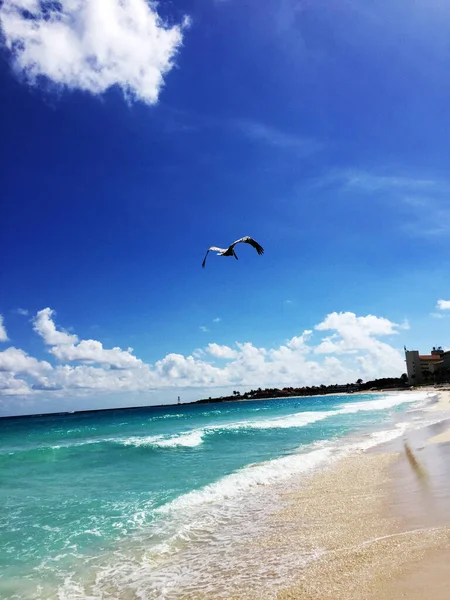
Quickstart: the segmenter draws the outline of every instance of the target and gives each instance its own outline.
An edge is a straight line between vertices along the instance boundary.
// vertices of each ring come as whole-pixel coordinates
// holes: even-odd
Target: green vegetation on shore
[[[238,391],[234,391],[232,395],[213,398],[202,399],[188,404],[200,403],[221,402],[244,400],[250,400],[311,396],[341,393],[352,393],[370,390],[403,389],[409,388],[407,375],[403,374],[400,378],[383,378],[365,382],[359,379],[354,383],[328,385],[297,387],[271,388],[251,390],[242,394]]]

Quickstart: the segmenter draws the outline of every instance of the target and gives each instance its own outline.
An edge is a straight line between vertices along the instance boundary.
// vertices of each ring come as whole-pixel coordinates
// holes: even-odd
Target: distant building
[[[405,355],[408,379],[410,385],[416,385],[421,384],[428,380],[430,376],[440,369],[450,367],[450,351],[445,351],[440,347],[433,347],[431,354],[425,355],[420,355],[418,350],[407,350],[405,346]]]

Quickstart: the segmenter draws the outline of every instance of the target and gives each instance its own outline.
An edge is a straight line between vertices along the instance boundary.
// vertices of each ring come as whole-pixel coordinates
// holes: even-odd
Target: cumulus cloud
[[[105,349],[100,341],[90,339],[78,341],[78,337],[62,330],[58,330],[52,318],[55,313],[49,307],[38,312],[34,322],[34,329],[44,340],[46,344],[53,347],[48,351],[55,356],[60,362],[77,362],[98,364],[118,369],[132,369],[142,366],[143,362],[132,354],[133,349],[129,347],[126,351],[118,347],[110,349]]]
[[[82,340],[56,326],[53,309],[45,308],[36,314],[32,327],[42,337],[52,361],[41,361],[12,346],[0,353],[0,394],[15,396],[35,394],[78,395],[88,395],[94,392],[118,393],[123,392],[141,392],[174,388],[197,388],[201,394],[222,388],[292,386],[350,382],[360,377],[364,379],[401,374],[404,368],[403,357],[399,350],[377,338],[394,334],[404,327],[385,318],[372,315],[358,316],[351,312],[331,313],[312,330],[306,330],[274,348],[257,347],[249,341],[236,343],[232,346],[211,343],[187,356],[173,352],[152,364],[146,363],[134,355],[132,349],[123,350],[118,347],[107,349],[99,340]],[[321,332],[330,332],[327,336],[321,337]]]
[[[111,349],[104,349],[102,343],[96,340],[83,340],[77,344],[65,344],[54,346],[50,351],[58,360],[69,362],[77,361],[87,363],[95,363],[119,369],[131,368],[135,368],[142,365],[142,361],[131,354],[132,348],[125,350],[115,347]]]
[[[8,340],[8,338],[6,330],[3,323],[3,317],[4,316],[0,315],[0,342],[4,342]]]
[[[30,83],[36,83],[41,76],[60,86],[100,94],[113,86],[118,86],[127,98],[138,99],[150,104],[157,102],[164,76],[173,66],[175,56],[182,43],[183,31],[189,24],[188,17],[180,24],[170,26],[163,21],[156,11],[155,4],[142,0],[63,0],[57,3],[50,3],[43,0],[4,0],[0,8],[0,23],[6,47],[11,51],[15,67]]]
[[[217,358],[224,358],[228,359],[235,358],[238,354],[237,350],[233,350],[233,349],[225,345],[219,345],[215,343],[209,343],[207,347],[207,352],[213,356]]]
[[[450,300],[443,300],[441,299],[437,301],[437,305],[436,308],[440,310],[450,310]]]
[[[10,347],[1,353],[0,354],[0,372],[7,372],[13,375],[20,373],[27,374],[33,377],[38,378],[52,370],[52,366],[47,361],[40,361],[35,358],[30,356],[22,350],[14,347]]]
[[[31,393],[31,390],[27,382],[21,379],[16,377],[10,373],[4,373],[0,372],[0,395],[7,396],[25,396]]]
[[[307,341],[310,337],[313,332],[310,330],[305,330],[301,336],[295,336],[290,339],[287,345],[291,350],[308,350]]]
[[[40,385],[45,384],[47,377],[53,370],[51,364],[45,361],[40,361],[20,349],[14,347],[10,347],[0,353],[0,395],[28,395],[31,391],[31,387],[27,380],[28,379]]]
[[[364,317],[357,317],[354,313],[348,312],[343,312],[339,313],[335,312],[328,315],[326,319],[315,327],[316,330],[335,330],[348,338],[354,336],[358,337],[362,335],[368,336],[373,335],[388,335],[396,333],[399,326],[385,318],[368,315]]]
[[[161,360],[155,363],[155,369],[160,387],[171,386],[204,387],[219,386],[226,385],[227,379],[224,370],[214,366],[206,362],[196,359],[192,356],[185,357],[180,354],[171,353]]]
[[[52,317],[55,313],[52,309],[46,308],[38,312],[34,320],[34,329],[43,339],[47,345],[58,346],[67,344],[68,345],[75,344],[78,340],[78,336],[70,334],[64,331],[58,331]]]
[[[355,357],[360,369],[375,376],[374,370],[392,374],[392,367],[398,370],[403,370],[403,359],[398,351],[388,344],[378,340],[376,336],[383,336],[397,334],[399,329],[404,329],[410,327],[407,323],[400,325],[394,323],[383,317],[368,315],[364,317],[357,317],[354,313],[348,312],[335,313],[326,316],[328,317],[314,328],[319,331],[331,330],[336,332],[325,338],[313,351],[317,354],[357,354],[364,351],[365,355]],[[376,369],[372,368],[376,365]]]
[[[315,329],[319,331],[334,330],[336,333],[324,338],[319,346],[315,348],[315,353],[320,354],[330,354],[355,353],[360,350],[368,349],[372,349],[380,343],[374,336],[392,335],[398,332],[399,325],[393,323],[385,318],[370,315],[363,317],[358,317],[353,313],[350,312],[340,313],[335,312],[327,316],[324,321],[316,325]]]

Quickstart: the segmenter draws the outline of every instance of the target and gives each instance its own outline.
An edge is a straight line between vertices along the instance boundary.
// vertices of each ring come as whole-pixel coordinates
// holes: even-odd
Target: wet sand
[[[438,402],[433,405],[433,409],[437,411],[450,411],[450,389],[447,390],[439,391],[439,398]],[[447,427],[440,433],[428,439],[426,443],[437,443],[450,442],[450,422]]]
[[[449,420],[411,433],[374,451],[356,454],[313,477],[304,490],[292,495],[289,507],[278,515],[280,522],[289,523],[290,539],[286,539],[286,527],[282,528],[283,536],[271,540],[275,549],[297,542],[301,548],[309,545],[322,548],[323,555],[300,572],[296,584],[278,593],[277,600],[420,600],[431,597],[435,600],[448,600],[450,587],[450,467]],[[428,416],[450,410],[450,392],[440,391],[440,399],[427,410]]]
[[[449,600],[450,582],[450,443],[428,442],[449,433],[450,425],[450,391],[429,388],[429,392],[440,395],[426,409],[413,416],[418,422],[435,422],[416,430],[409,430],[401,437],[366,451],[359,451],[331,465],[326,465],[305,480],[303,476],[293,491],[282,493],[282,507],[272,512],[264,534],[249,538],[244,529],[236,550],[242,560],[238,573],[233,571],[224,555],[222,564],[217,568],[214,587],[202,591],[201,587],[176,596],[181,600],[347,600],[423,600],[431,597],[435,600]],[[229,585],[236,577],[240,577],[240,585]],[[280,578],[280,565],[284,565],[284,580]]]

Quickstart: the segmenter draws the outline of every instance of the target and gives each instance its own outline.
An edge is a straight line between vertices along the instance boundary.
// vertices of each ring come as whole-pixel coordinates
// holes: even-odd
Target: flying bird
[[[206,261],[207,256],[210,251],[216,251],[218,256],[234,256],[238,261],[238,258],[235,252],[234,247],[239,243],[247,243],[254,247],[259,255],[263,255],[264,251],[261,245],[256,242],[255,240],[248,236],[245,236],[231,244],[228,248],[224,249],[213,246],[209,248],[202,263],[202,267],[205,267]]]

